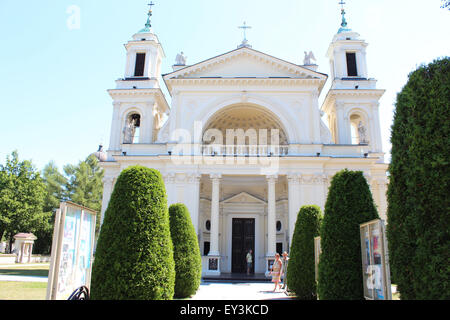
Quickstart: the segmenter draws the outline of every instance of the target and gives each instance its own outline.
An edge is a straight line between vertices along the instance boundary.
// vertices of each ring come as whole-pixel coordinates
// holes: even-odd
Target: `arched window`
[[[132,113],[127,116],[125,125],[123,131],[124,134],[123,141],[124,144],[130,144],[139,143],[140,131],[140,126],[141,116],[137,113]]]

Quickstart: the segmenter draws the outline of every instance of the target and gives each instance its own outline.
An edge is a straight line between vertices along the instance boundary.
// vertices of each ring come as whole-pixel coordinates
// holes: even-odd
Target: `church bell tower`
[[[135,145],[150,144],[155,142],[158,132],[162,125],[163,115],[168,113],[169,107],[160,86],[161,65],[165,55],[157,36],[152,30],[151,21],[153,3],[150,2],[147,21],[144,28],[132,36],[132,40],[125,44],[126,53],[126,64],[124,78],[116,80],[116,89],[107,90],[113,100],[113,115],[108,153],[108,160],[113,161],[118,157],[126,157],[138,152]]]
[[[340,1],[342,20],[340,28],[334,37],[327,51],[327,56],[329,60],[332,83],[330,90],[322,106],[322,111],[327,114],[329,125],[334,143],[344,145],[367,145],[367,151],[372,156],[379,157],[382,162],[383,158],[379,117],[379,100],[386,90],[376,89],[376,80],[369,77],[366,60],[366,49],[368,45],[364,40],[360,39],[360,35],[348,28],[345,16],[344,2]]]

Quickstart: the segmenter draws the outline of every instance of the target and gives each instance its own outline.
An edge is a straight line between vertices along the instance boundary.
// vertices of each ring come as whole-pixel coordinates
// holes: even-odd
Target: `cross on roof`
[[[339,4],[341,5],[341,12],[342,18],[341,27],[345,28],[346,26],[347,28],[347,23],[345,17],[345,12],[346,14],[344,7],[344,6],[346,3],[345,4],[344,0],[340,0]]]
[[[152,2],[151,2],[147,5],[149,6],[149,10],[148,14],[147,23],[145,25],[147,29],[151,28],[151,22],[152,10],[152,6],[156,5]]]
[[[243,29],[244,37],[244,42],[246,39],[246,31],[247,29],[251,29],[252,28],[251,26],[247,26],[245,20],[243,23],[243,26],[239,26],[238,28]]]

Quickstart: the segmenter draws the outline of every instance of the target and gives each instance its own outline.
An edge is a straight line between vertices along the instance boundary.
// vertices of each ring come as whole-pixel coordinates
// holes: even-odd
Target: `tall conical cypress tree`
[[[117,180],[107,209],[99,237],[92,274],[91,289],[91,299],[124,300],[165,300],[173,298],[174,290],[175,273],[173,255],[173,245],[170,237],[169,220],[166,191],[161,175],[157,170],[139,166],[133,166],[122,171]]]
[[[319,234],[322,215],[320,207],[313,205],[301,207],[296,222],[290,251],[287,275],[287,281],[289,289],[293,291],[298,299],[309,300],[315,300],[317,296],[315,274],[314,247],[314,240]]]
[[[318,297],[323,300],[355,300],[364,299],[363,286],[360,235],[360,224],[379,218],[368,184],[361,171],[350,171],[346,169],[339,172],[333,177],[325,206],[325,212],[320,232],[322,253],[319,262]]]
[[[202,264],[199,246],[197,236],[187,207],[183,204],[178,203],[170,206],[169,210],[171,235],[174,248],[174,255],[176,276],[175,281],[175,297],[180,298],[185,298],[194,294],[200,286],[202,270]]]
[[[388,191],[388,218],[387,231],[390,265],[393,282],[397,284],[402,299],[450,299],[450,239],[450,198],[448,193],[450,178],[449,170],[450,148],[450,58],[446,57],[419,68],[410,74],[407,83],[397,97],[391,138],[392,146],[392,153]]]

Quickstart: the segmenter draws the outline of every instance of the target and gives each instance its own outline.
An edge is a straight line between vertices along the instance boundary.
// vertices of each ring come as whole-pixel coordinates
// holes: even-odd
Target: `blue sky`
[[[112,112],[111,99],[105,90],[115,88],[115,80],[123,76],[125,67],[125,50],[123,46],[145,24],[148,0],[39,0],[0,0],[0,38],[2,42],[0,59],[0,163],[4,163],[6,156],[16,149],[22,159],[31,159],[40,171],[50,160],[54,160],[60,169],[66,164],[75,164],[97,149],[100,142],[108,147]],[[154,0],[152,25],[162,44],[167,57],[163,63],[162,73],[170,72],[177,52],[184,51],[190,65],[235,49],[242,40],[242,31],[237,28],[245,21],[253,28],[247,32],[247,39],[255,49],[294,63],[302,64],[305,51],[313,51],[321,72],[329,74],[329,65],[325,53],[340,24],[340,11],[339,0],[239,0]],[[390,129],[396,95],[407,81],[407,75],[422,63],[428,63],[439,57],[450,55],[450,11],[440,8],[441,0],[347,0],[346,8],[348,25],[369,43],[367,54],[369,76],[378,79],[378,88],[387,90],[380,102],[380,115],[384,152],[390,153]],[[69,10],[74,7],[80,10],[80,24],[74,28],[69,27],[74,12]],[[330,82],[319,97],[322,102]]]

